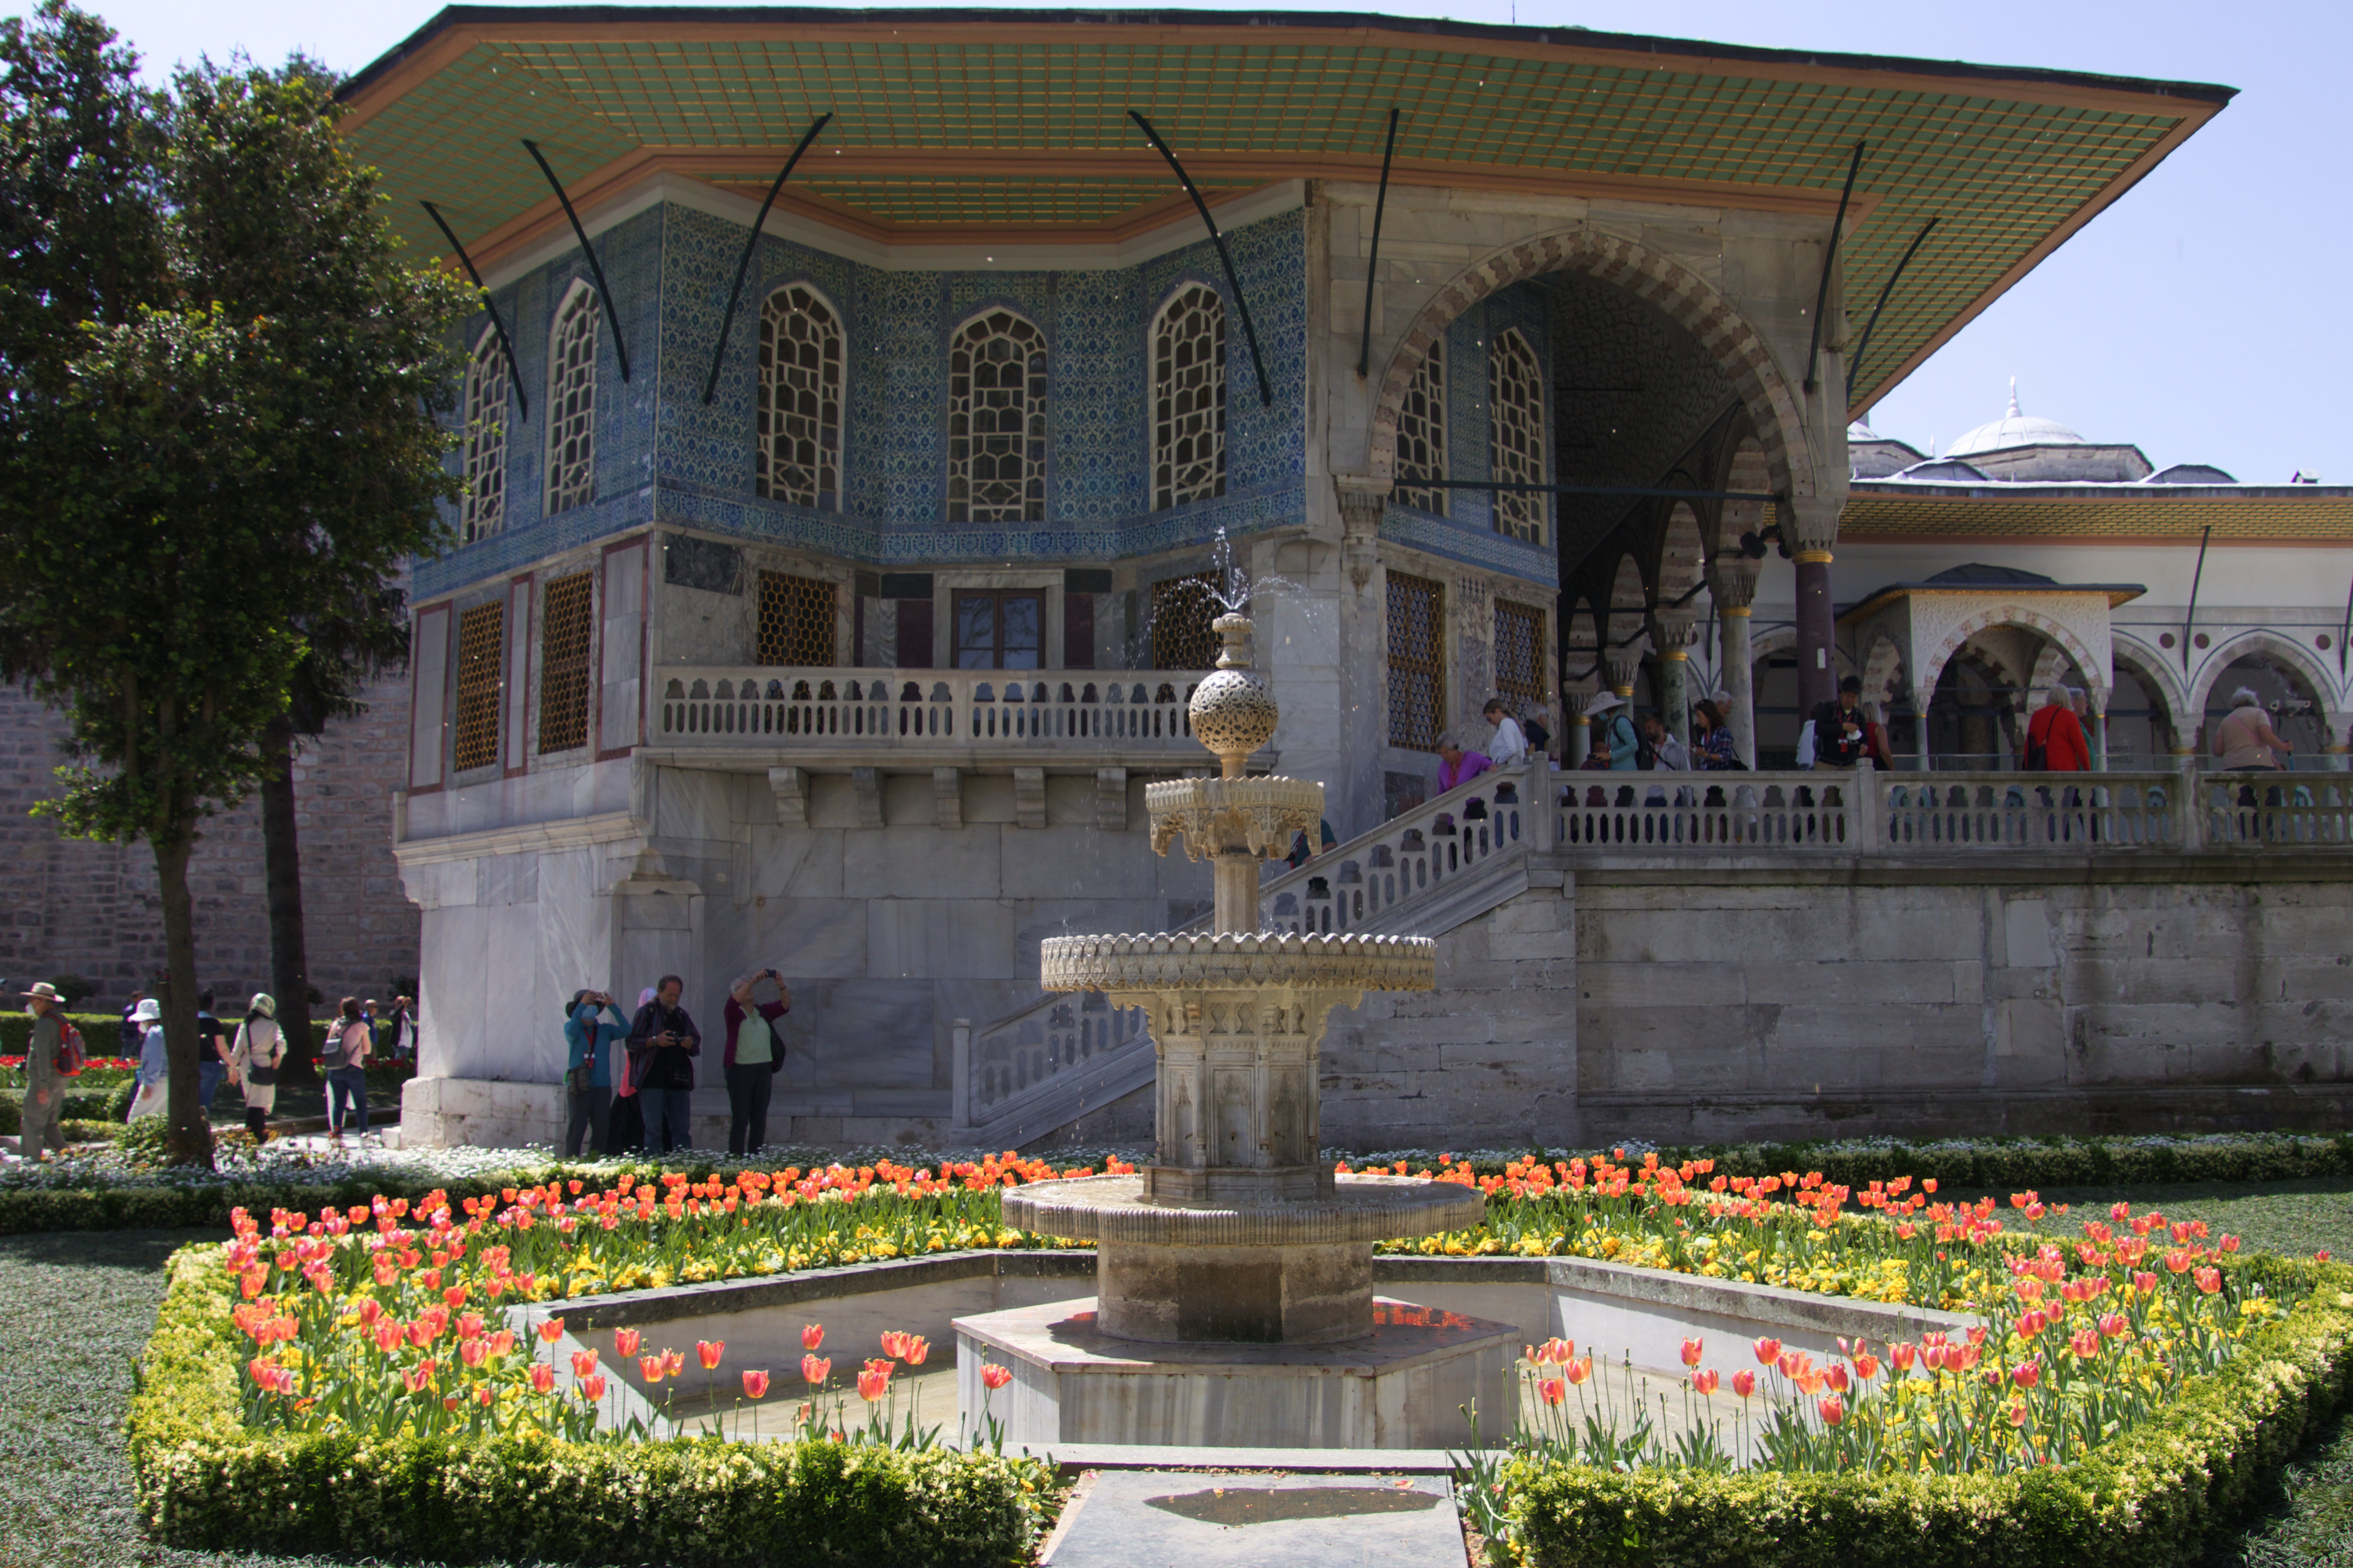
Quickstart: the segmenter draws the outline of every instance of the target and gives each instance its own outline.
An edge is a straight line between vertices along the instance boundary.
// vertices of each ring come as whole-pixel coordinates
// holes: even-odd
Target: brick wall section
[[[15,983],[72,973],[100,983],[100,1002],[121,1001],[133,985],[151,984],[164,965],[164,938],[152,851],[145,844],[117,846],[62,838],[48,819],[29,816],[31,805],[54,792],[61,724],[55,714],[15,689],[0,689],[0,973]],[[343,994],[388,997],[390,977],[417,973],[420,913],[405,897],[391,847],[391,792],[402,784],[409,720],[406,685],[395,679],[372,689],[368,713],[334,726],[297,763],[297,802],[311,973],[313,984],[331,1000]],[[206,822],[191,867],[200,983],[227,995],[269,989],[269,952],[259,800]]]

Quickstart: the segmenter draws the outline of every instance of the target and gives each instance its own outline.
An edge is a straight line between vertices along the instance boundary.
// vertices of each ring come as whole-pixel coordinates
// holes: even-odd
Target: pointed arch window
[[[552,516],[595,500],[595,412],[599,302],[593,289],[577,284],[560,307],[551,338],[548,407],[547,468],[547,515]]]
[[[1399,412],[1397,439],[1396,497],[1398,503],[1442,516],[1448,514],[1447,492],[1437,488],[1415,488],[1417,482],[1447,478],[1444,403],[1445,382],[1444,341],[1433,341],[1409,383]]]
[[[1489,353],[1491,459],[1492,479],[1502,483],[1541,484],[1546,481],[1543,387],[1537,360],[1524,335],[1515,327],[1495,335]],[[1493,516],[1495,531],[1525,542],[1542,545],[1546,497],[1541,492],[1493,491]]]
[[[511,396],[510,372],[494,329],[485,331],[470,357],[465,387],[463,469],[466,487],[461,500],[461,542],[470,543],[499,531],[503,522],[503,491],[507,450],[507,424]]]
[[[1226,344],[1223,302],[1212,289],[1192,283],[1171,299],[1155,321],[1153,335],[1155,510],[1222,496],[1226,488]]]
[[[950,345],[948,521],[952,522],[1036,522],[1043,521],[1048,391],[1048,354],[1044,336],[1035,325],[1010,311],[995,310],[959,328]]]
[[[764,308],[760,342],[756,489],[760,496],[820,510],[839,510],[839,478],[845,342],[840,319],[822,297],[806,283],[796,283],[772,291]]]

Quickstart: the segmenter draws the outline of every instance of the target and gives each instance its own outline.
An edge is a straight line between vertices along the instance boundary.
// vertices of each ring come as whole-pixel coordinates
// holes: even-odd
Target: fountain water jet
[[[1468,1436],[1459,1406],[1472,1398],[1498,1410],[1509,1397],[1509,1326],[1375,1300],[1371,1286],[1372,1243],[1476,1225],[1484,1201],[1472,1187],[1397,1176],[1335,1175],[1321,1158],[1317,1054],[1332,1008],[1356,1005],[1366,991],[1432,989],[1435,945],[1424,937],[1294,936],[1257,931],[1259,866],[1320,826],[1324,787],[1314,782],[1243,775],[1246,758],[1271,740],[1279,713],[1268,682],[1250,669],[1251,622],[1230,613],[1214,623],[1226,647],[1189,702],[1194,736],[1220,759],[1220,777],[1155,783],[1145,791],[1155,853],[1176,842],[1213,865],[1216,911],[1210,933],[1057,937],[1041,947],[1042,983],[1048,990],[1106,992],[1113,1006],[1145,1008],[1156,1054],[1156,1160],[1140,1173],[1038,1184],[1005,1194],[1007,1222],[1038,1233],[1097,1242],[1099,1296],[957,1320],[967,1417],[978,1407],[977,1363],[986,1357],[1014,1366],[1008,1433],[1022,1440],[1336,1447],[1433,1446]]]

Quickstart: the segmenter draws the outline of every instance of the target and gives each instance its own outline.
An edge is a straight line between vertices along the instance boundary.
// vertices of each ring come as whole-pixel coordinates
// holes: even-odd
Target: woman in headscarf
[[[165,1108],[168,1079],[168,1058],[164,1029],[162,1026],[159,1002],[153,997],[143,998],[137,1004],[131,1018],[142,1033],[136,1082],[137,1088],[127,1118],[136,1120],[163,1113]]]
[[[230,1058],[229,1082],[241,1088],[245,1101],[247,1129],[258,1143],[265,1137],[267,1121],[274,1108],[276,1075],[287,1051],[283,1037],[275,1018],[275,1000],[267,994],[254,994],[247,1016],[237,1029]]]

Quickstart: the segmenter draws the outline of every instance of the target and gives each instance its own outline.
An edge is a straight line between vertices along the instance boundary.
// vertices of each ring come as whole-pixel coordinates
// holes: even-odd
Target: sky
[[[1390,0],[1387,13],[1625,32],[1749,45],[2061,68],[2235,86],[2242,93],[2229,108],[1977,319],[1871,413],[1877,433],[1939,449],[2004,411],[2012,376],[2025,412],[2059,420],[2094,441],[2137,443],[2155,464],[2212,463],[2246,482],[2284,483],[2295,473],[2353,484],[2353,399],[2343,367],[2353,361],[2353,140],[2344,130],[2344,60],[2353,54],[2353,5],[2341,0],[2041,0],[2032,5],[1856,5],[1852,0],[1451,0],[1444,5]],[[93,6],[162,74],[173,62],[242,50],[269,64],[300,49],[346,73],[362,68],[421,26],[439,6],[419,0],[322,6],[310,0],[100,0]],[[1374,6],[1289,0],[1285,10],[1364,10]]]

